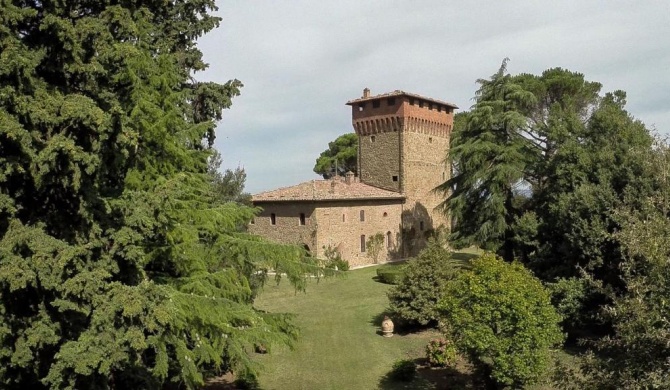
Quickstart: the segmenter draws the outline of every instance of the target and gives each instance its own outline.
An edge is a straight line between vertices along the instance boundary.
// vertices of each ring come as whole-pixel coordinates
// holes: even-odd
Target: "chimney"
[[[365,88],[363,91],[363,98],[366,98],[370,97],[370,90],[369,88]]]
[[[346,184],[350,184],[354,182],[354,173],[351,171],[347,171],[345,175],[345,182]]]

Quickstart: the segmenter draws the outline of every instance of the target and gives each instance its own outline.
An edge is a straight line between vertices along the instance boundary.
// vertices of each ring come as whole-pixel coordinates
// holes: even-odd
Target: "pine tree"
[[[457,169],[453,176],[437,189],[448,195],[442,206],[455,220],[452,238],[457,245],[476,245],[493,249],[502,249],[505,259],[511,261],[514,255],[514,222],[520,213],[515,201],[515,190],[523,181],[525,168],[529,161],[529,140],[522,135],[521,131],[527,121],[521,111],[534,101],[534,96],[517,85],[506,71],[507,58],[490,80],[479,79],[480,88],[476,95],[476,103],[465,119],[466,123],[462,130],[453,133],[448,158]]]
[[[242,83],[234,80],[222,85],[195,81],[192,74],[207,67],[195,44],[198,37],[217,26],[220,20],[208,14],[216,8],[213,0],[138,1],[78,0],[63,2],[18,0],[0,2],[0,315],[0,387],[9,389],[40,388],[62,389],[159,388],[170,382],[190,389],[202,384],[206,376],[218,371],[255,372],[248,351],[256,344],[290,343],[297,335],[287,316],[255,311],[252,300],[271,269],[285,275],[298,288],[304,287],[306,272],[321,274],[299,248],[271,244],[241,231],[256,211],[238,204],[221,202],[215,195],[206,169],[216,121],[238,93]]]

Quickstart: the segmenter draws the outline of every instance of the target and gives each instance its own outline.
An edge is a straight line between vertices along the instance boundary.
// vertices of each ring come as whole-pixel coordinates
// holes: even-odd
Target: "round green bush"
[[[436,325],[439,318],[437,307],[438,302],[445,294],[446,284],[455,274],[462,264],[454,259],[451,252],[444,248],[437,241],[431,241],[428,246],[414,259],[409,260],[403,268],[404,277],[392,288],[387,292],[391,311],[409,325],[414,326]]]
[[[398,266],[392,266],[394,267],[382,268],[377,269],[377,274],[379,281],[388,284],[393,284],[395,285],[400,283],[403,279],[405,275],[404,267]]]
[[[560,345],[564,338],[559,325],[561,318],[551,304],[549,292],[531,272],[518,262],[508,263],[492,254],[487,254],[473,261],[471,270],[458,274],[456,278],[449,282],[440,306],[449,334],[459,351],[467,355],[475,366],[490,374],[490,378],[498,384],[519,388],[535,382],[545,374],[551,360],[550,349]]]

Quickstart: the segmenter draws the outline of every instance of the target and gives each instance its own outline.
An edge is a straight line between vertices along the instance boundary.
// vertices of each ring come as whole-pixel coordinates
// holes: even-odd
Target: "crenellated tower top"
[[[399,131],[410,131],[448,138],[453,126],[453,113],[457,106],[447,102],[397,90],[392,92],[373,96],[370,95],[370,90],[366,87],[361,98],[350,100],[346,104],[352,106],[352,116],[353,126],[358,136],[365,136],[379,133]]]
[[[450,177],[450,168],[445,158],[449,149],[449,139],[453,126],[454,110],[459,107],[450,103],[398,90],[384,94],[371,96],[370,90],[366,87],[362,97],[348,101],[346,104],[352,107],[352,124],[359,138],[358,159],[358,171],[361,182],[377,187],[401,193],[407,198],[403,208],[403,228],[408,237],[416,237],[443,225],[448,227],[449,222],[445,215],[435,210],[442,200],[433,190]],[[406,255],[415,254],[421,247],[408,248]]]

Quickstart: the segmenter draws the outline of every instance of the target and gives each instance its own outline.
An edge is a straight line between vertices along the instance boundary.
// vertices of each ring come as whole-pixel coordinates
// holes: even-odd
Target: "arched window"
[[[386,236],[387,248],[390,249],[392,248],[392,234],[389,230],[386,234]]]

